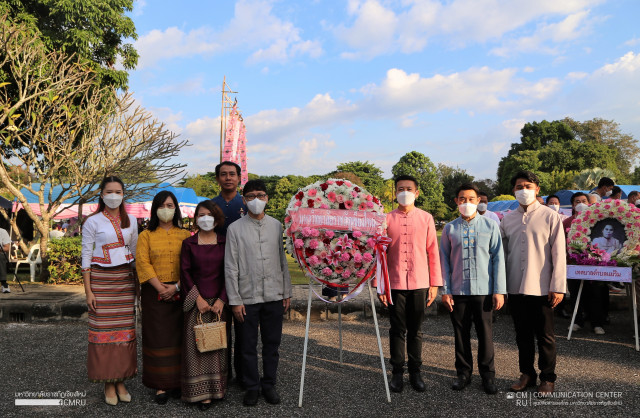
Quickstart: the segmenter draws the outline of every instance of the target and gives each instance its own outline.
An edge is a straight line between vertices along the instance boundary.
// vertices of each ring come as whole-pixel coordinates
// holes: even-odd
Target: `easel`
[[[631,285],[632,309],[634,323],[635,339],[635,350],[640,352],[640,347],[638,329],[637,305],[636,296],[636,278],[632,278]],[[573,331],[573,327],[577,314],[583,288],[584,284],[584,280],[581,280],[579,290],[576,299],[573,313],[570,325],[569,326],[569,332],[566,340],[570,340]]]
[[[310,278],[309,285],[308,306],[307,311],[303,357],[299,398],[299,402],[298,406],[302,407],[307,352],[308,348],[309,333],[313,287],[312,289],[313,282]],[[382,371],[387,398],[387,402],[391,403],[391,399],[389,389],[384,358],[381,341],[375,305],[375,301],[373,291],[369,282],[367,282],[370,298],[372,313],[374,320]],[[339,343],[340,348],[339,353],[340,366],[343,365],[342,329],[341,308],[341,304],[338,304]]]

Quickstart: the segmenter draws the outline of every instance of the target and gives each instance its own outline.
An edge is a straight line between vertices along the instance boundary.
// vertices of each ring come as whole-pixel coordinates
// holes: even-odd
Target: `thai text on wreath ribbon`
[[[340,231],[359,231],[368,235],[374,235],[381,232],[387,215],[374,212],[336,209],[323,209],[301,208],[296,211],[290,212],[292,222],[290,228],[291,231],[298,231],[305,227],[309,227],[319,229],[327,229]]]

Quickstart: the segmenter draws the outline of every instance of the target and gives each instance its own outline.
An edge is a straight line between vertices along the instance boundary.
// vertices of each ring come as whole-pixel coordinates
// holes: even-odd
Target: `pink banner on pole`
[[[223,153],[223,161],[230,161],[237,164],[241,167],[241,184],[244,185],[248,180],[246,144],[246,128],[242,118],[237,109],[237,105],[234,104],[230,112],[229,119],[227,123],[227,129],[225,133],[225,137]]]
[[[306,227],[318,229],[326,229],[346,231],[359,231],[371,235],[382,232],[383,225],[386,218],[385,214],[367,211],[361,211],[334,209],[323,209],[301,208],[296,211],[290,212],[291,220],[291,231],[298,231]]]

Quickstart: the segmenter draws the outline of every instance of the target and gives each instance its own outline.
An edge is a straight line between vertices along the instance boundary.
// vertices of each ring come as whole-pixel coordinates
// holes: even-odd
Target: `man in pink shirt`
[[[436,232],[433,217],[428,213],[415,207],[415,200],[419,194],[417,179],[411,176],[400,176],[395,179],[396,194],[399,207],[387,214],[387,235],[393,240],[388,248],[388,265],[392,302],[389,306],[390,316],[390,348],[392,371],[392,379],[389,386],[393,392],[401,392],[403,388],[403,378],[405,359],[405,343],[408,359],[407,366],[409,373],[411,386],[417,391],[421,392],[425,390],[425,385],[420,374],[422,359],[422,336],[421,327],[426,306],[430,306],[437,296],[439,286],[443,285]],[[380,301],[387,306],[388,302],[385,295],[379,295]]]

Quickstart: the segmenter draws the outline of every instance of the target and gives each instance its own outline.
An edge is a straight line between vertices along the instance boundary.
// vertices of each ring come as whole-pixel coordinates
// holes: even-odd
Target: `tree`
[[[596,168],[584,170],[576,174],[572,180],[572,188],[576,190],[590,190],[597,187],[599,180],[603,177],[608,177],[615,181],[615,176],[613,172],[609,170],[604,170],[596,167]]]
[[[8,81],[0,83],[0,140],[4,145],[0,150],[0,183],[20,202],[40,233],[41,255],[46,255],[50,219],[62,209],[62,202],[70,199],[81,204],[98,195],[97,185],[106,174],[117,174],[135,184],[154,178],[161,182],[180,174],[186,165],[171,161],[186,143],[153,118],[151,114],[140,107],[134,108],[131,95],[118,96],[109,88],[96,86],[96,73],[74,57],[56,51],[48,52],[37,33],[28,30],[25,24],[15,24],[4,18],[0,18],[0,66],[9,74]],[[37,215],[31,208],[22,192],[23,187],[38,196],[41,215]],[[17,163],[30,175],[16,178],[9,174]],[[62,192],[57,196],[45,192],[47,185],[62,187]],[[146,191],[142,189],[128,190],[129,195]]]
[[[135,69],[139,55],[131,44],[125,42],[126,39],[137,39],[134,22],[125,14],[133,10],[133,0],[84,0],[80,1],[58,0],[9,0],[0,3],[0,15],[7,14],[13,21],[24,24],[25,29],[38,32],[45,46],[49,52],[56,50],[88,60],[90,66],[96,73],[96,81],[103,87],[107,86],[113,89],[126,89],[128,80],[127,70]],[[123,69],[116,69],[116,62],[122,65]]]
[[[392,174],[396,177],[403,175],[413,175],[418,181],[421,193],[416,201],[416,205],[438,217],[446,213],[446,208],[443,203],[443,187],[438,178],[438,170],[428,157],[416,151],[411,151],[403,156],[392,168]]]
[[[512,195],[507,194],[503,194],[497,196],[490,200],[493,202],[498,201],[506,201],[515,200],[515,197]]]
[[[473,182],[478,188],[481,191],[487,194],[490,201],[496,194],[497,183],[493,180],[488,178],[487,179],[477,180]]]
[[[465,183],[473,183],[474,177],[470,175],[463,169],[450,167],[443,164],[438,164],[439,179],[443,187],[443,201],[450,209],[455,210],[456,206],[453,199],[457,197],[455,192],[459,186]]]
[[[379,197],[383,193],[384,183],[383,171],[368,161],[363,162],[359,161],[343,163],[337,165],[337,172],[351,172],[360,178],[364,186],[368,192]]]
[[[220,192],[220,187],[215,178],[215,173],[209,172],[203,175],[197,174],[188,176],[183,179],[180,183],[181,186],[191,188],[195,191],[196,195],[211,198],[217,196]]]

